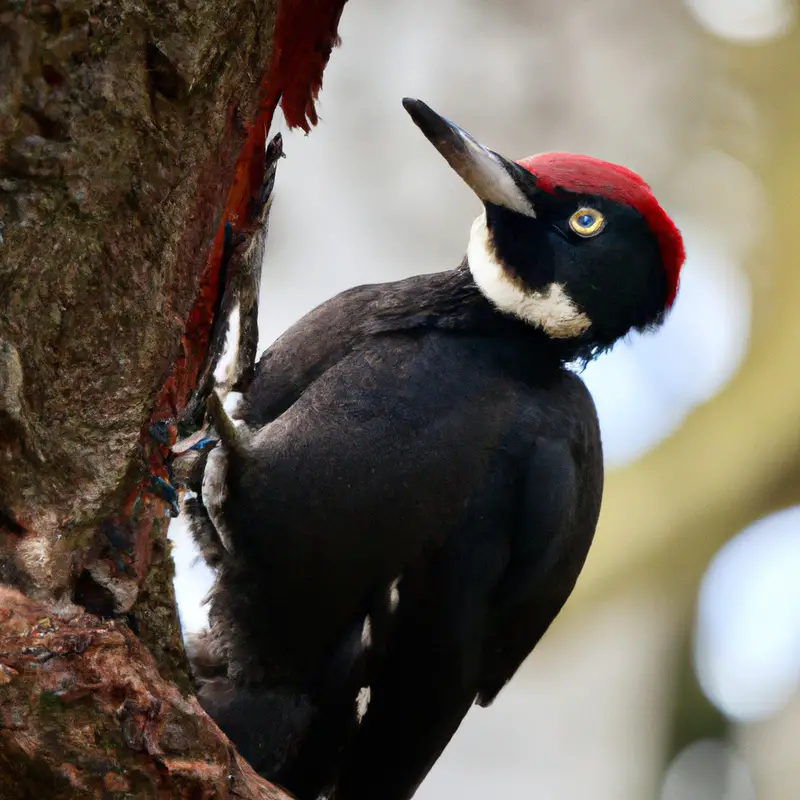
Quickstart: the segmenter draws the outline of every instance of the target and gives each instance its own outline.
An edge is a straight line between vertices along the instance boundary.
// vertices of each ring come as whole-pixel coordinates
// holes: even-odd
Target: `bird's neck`
[[[384,295],[385,301],[376,309],[369,324],[374,332],[406,331],[431,329],[496,338],[511,346],[518,346],[538,361],[545,361],[554,365],[567,363],[580,357],[583,342],[552,338],[539,329],[497,309],[484,295],[476,284],[465,259],[459,267],[442,272],[416,276],[391,284],[392,290]]]

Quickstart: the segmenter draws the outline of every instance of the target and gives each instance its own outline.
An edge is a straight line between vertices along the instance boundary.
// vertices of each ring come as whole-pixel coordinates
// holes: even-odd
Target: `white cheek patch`
[[[589,317],[579,309],[565,291],[562,284],[550,283],[544,291],[525,291],[510,277],[503,266],[497,259],[490,241],[484,212],[479,216],[472,225],[467,252],[468,263],[473,279],[484,296],[498,309],[544,331],[551,337],[562,339],[577,337],[592,325]]]

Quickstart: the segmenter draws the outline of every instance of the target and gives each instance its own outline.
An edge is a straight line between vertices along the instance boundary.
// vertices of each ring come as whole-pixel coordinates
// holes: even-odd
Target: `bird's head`
[[[680,233],[657,201],[645,181],[627,168],[588,156],[563,153],[546,153],[513,162],[486,148],[453,123],[440,116],[421,101],[407,98],[402,102],[416,124],[483,203],[485,209],[472,226],[467,253],[468,266],[480,291],[496,308],[544,331],[552,339],[574,340],[575,350],[588,356],[607,348],[632,329],[641,330],[659,325],[675,300],[685,252]]]

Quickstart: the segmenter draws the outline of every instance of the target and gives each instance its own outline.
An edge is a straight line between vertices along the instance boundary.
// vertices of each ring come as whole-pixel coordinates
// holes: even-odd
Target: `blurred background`
[[[321,125],[308,137],[284,131],[287,159],[281,164],[262,289],[261,334],[264,347],[308,309],[346,287],[448,268],[460,262],[479,203],[416,129],[399,104],[404,95],[419,97],[507,157],[555,149],[580,151],[622,163],[643,174],[684,232],[689,255],[675,312],[659,335],[634,337],[588,367],[584,375],[598,406],[609,474],[598,536],[577,590],[541,644],[489,711],[475,707],[417,795],[420,799],[797,800],[800,796],[800,249],[800,37],[795,0],[597,0],[562,4],[546,0],[350,0],[341,23],[342,48],[333,53],[320,103]],[[185,629],[196,630],[206,624],[202,600],[211,576],[197,563],[180,520],[172,526],[178,569],[176,584]]]

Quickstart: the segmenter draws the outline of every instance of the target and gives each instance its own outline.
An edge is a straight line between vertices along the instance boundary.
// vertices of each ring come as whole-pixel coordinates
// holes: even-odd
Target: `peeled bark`
[[[241,307],[245,356],[254,349],[258,275],[274,161],[265,163],[266,135],[280,99],[288,124],[308,130],[344,0],[59,0],[21,3],[0,1],[0,766],[0,797],[13,797],[279,797],[255,777],[192,698],[172,588],[167,523],[177,498],[171,480],[171,447],[177,436],[198,427],[228,313],[235,302]]]

